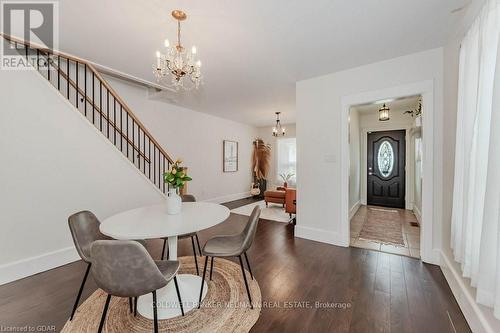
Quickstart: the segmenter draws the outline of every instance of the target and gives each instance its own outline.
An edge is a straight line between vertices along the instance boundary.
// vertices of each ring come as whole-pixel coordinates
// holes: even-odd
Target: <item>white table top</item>
[[[121,240],[134,239],[150,239],[176,236],[188,233],[195,232],[211,227],[224,221],[229,217],[230,213],[228,208],[218,204],[203,202],[187,202],[182,204],[182,212],[177,215],[169,215],[166,211],[166,203],[138,208],[126,211],[112,216],[104,220],[100,226],[100,230],[103,234],[113,238]]]

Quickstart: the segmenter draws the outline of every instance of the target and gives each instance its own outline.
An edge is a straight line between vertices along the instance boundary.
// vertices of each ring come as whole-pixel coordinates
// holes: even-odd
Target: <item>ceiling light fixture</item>
[[[387,121],[390,119],[389,114],[390,109],[385,105],[387,104],[383,104],[383,105],[379,110],[379,121]]]
[[[197,89],[201,83],[201,61],[196,59],[197,48],[193,45],[190,52],[186,52],[185,48],[181,43],[181,21],[184,21],[187,17],[186,13],[180,10],[174,10],[171,14],[176,21],[177,19],[177,43],[171,46],[167,38],[164,42],[164,45],[167,49],[166,55],[157,50],[156,54],[157,61],[153,71],[158,82],[170,75],[171,77],[171,83],[178,91],[181,87],[185,90]],[[185,84],[184,79],[186,76],[190,78],[190,83]]]
[[[281,112],[275,112],[276,116],[276,124],[273,128],[272,133],[274,137],[283,136],[285,136],[285,128],[283,127],[282,126],[280,122],[279,116]]]

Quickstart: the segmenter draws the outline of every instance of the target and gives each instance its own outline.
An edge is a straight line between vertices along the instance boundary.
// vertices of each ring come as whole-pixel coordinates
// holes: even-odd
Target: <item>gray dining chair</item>
[[[91,260],[90,247],[92,243],[97,240],[106,240],[110,238],[102,234],[99,230],[100,222],[92,212],[88,211],[81,211],[71,215],[68,219],[68,223],[75,247],[80,257],[87,265],[84,277],[81,283],[79,291],[71,313],[70,320],[72,320],[78,306],[81,295],[91,267]]]
[[[250,292],[241,255],[245,256],[246,261],[252,280],[254,279],[246,251],[252,246],[255,235],[261,211],[260,206],[255,206],[251,214],[245,227],[241,233],[234,235],[230,235],[216,236],[208,240],[202,249],[202,253],[205,257],[205,261],[199,298],[198,308],[200,308],[204,285],[204,281],[209,257],[211,257],[210,280],[212,279],[212,273],[215,257],[238,257],[251,309],[253,309],[253,306]]]
[[[153,299],[154,332],[158,332],[157,298],[156,291],[166,286],[173,278],[182,314],[184,317],[184,312],[176,276],[180,266],[179,261],[154,261],[146,250],[144,246],[134,241],[108,240],[99,240],[92,243],[90,250],[91,254],[92,267],[91,269],[92,275],[98,287],[105,291],[108,295],[104,307],[98,330],[99,333],[101,332],[105,322],[109,304],[112,296],[121,297],[137,297],[152,293]]]
[[[111,238],[102,234],[99,229],[100,225],[100,222],[96,216],[90,211],[81,211],[71,215],[68,219],[68,223],[75,247],[80,257],[87,265],[84,277],[82,281],[71,313],[70,322],[73,318],[79,303],[91,266],[91,260],[90,247],[93,242],[97,240],[110,240]],[[129,300],[130,311],[133,312],[132,299]],[[146,246],[146,241],[140,240],[138,241],[141,245]]]
[[[178,236],[179,241],[181,239],[191,238],[191,240],[196,269],[197,275],[199,275],[199,270],[198,266],[196,249],[195,244],[195,239],[197,244],[198,250],[201,257],[201,249],[198,236],[196,232],[192,232],[192,233],[183,234]],[[193,195],[187,194],[181,196],[182,202],[196,202],[196,198]],[[167,247],[167,242],[168,238],[162,238],[164,242],[163,241],[163,246],[161,258],[162,260],[164,259],[165,251]],[[168,258],[168,248],[167,250],[167,260]]]

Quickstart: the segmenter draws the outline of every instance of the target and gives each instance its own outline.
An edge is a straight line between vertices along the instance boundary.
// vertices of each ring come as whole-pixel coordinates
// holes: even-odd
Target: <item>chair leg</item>
[[[208,256],[206,256],[205,259],[203,274],[201,281],[201,285],[199,298],[198,309],[200,308],[204,285],[204,279],[205,277],[208,260]]]
[[[129,305],[130,313],[133,313],[133,304],[132,297],[127,298],[129,299]]]
[[[192,244],[193,252],[196,268],[197,275],[199,275],[199,271],[197,259],[197,255],[195,245],[194,238],[195,237],[191,236],[191,240]]]
[[[137,307],[138,297],[134,297],[134,317],[138,316],[137,315]]]
[[[253,274],[251,268],[251,267],[249,263],[248,257],[246,251],[244,254],[248,268],[249,268],[249,271],[251,275],[252,280],[254,280]]]
[[[99,327],[98,332],[99,333],[101,333],[103,328],[106,317],[107,312],[109,305],[111,297],[111,296],[112,295],[108,294],[103,311]]]
[[[164,239],[162,252],[161,259],[162,260],[164,260],[164,256],[166,247],[167,239]]]
[[[84,288],[85,283],[89,273],[91,267],[91,263],[89,263],[86,270],[85,274],[80,287],[76,300],[70,317],[70,322],[73,318],[75,313],[78,306],[79,301]]]
[[[211,261],[210,274],[210,281],[212,281],[212,274],[214,262],[214,257],[211,257]]]
[[[250,304],[250,308],[253,309],[253,306],[250,292],[244,268],[242,260],[241,255],[239,256],[238,256],[242,272],[246,288]]]
[[[157,309],[157,298],[156,291],[154,291],[152,292],[153,298],[153,306],[154,324],[154,332],[157,333],[158,331],[158,326]]]
[[[182,316],[184,316],[183,304],[182,301],[179,288],[178,285],[177,278],[178,277],[174,276],[174,282],[178,298],[180,305]]]
[[[198,249],[200,256],[202,256],[202,255],[199,239],[197,234],[195,235]]]

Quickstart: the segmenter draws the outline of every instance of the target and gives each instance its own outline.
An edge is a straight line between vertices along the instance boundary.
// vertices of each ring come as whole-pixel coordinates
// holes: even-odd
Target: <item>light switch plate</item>
[[[324,162],[329,163],[333,163],[337,162],[337,159],[335,154],[325,154],[324,157]]]

